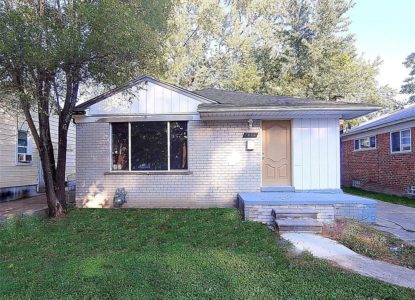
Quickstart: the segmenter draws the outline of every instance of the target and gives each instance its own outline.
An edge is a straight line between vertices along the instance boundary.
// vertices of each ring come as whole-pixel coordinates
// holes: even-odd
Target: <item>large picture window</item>
[[[393,153],[406,152],[410,152],[411,150],[411,131],[410,129],[406,129],[404,130],[393,132],[392,131],[390,135],[391,145],[391,152]]]
[[[112,123],[112,170],[150,171],[186,170],[188,157],[187,130],[187,122],[183,121],[172,121],[170,122],[142,122],[120,123]]]

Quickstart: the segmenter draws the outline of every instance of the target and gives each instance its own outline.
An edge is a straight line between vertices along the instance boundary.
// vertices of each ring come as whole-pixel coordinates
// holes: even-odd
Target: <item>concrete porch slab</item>
[[[307,192],[247,192],[238,194],[240,200],[244,201],[245,205],[273,205],[296,204],[319,204],[323,205],[330,204],[365,204],[376,205],[376,201],[368,198],[342,193],[329,193]]]
[[[339,218],[350,218],[369,223],[374,223],[376,219],[376,201],[371,199],[342,193],[298,192],[247,192],[238,194],[238,203],[245,220],[257,221],[268,225],[272,225],[272,210],[277,208],[298,209],[314,209],[318,215],[317,219],[323,223],[330,223]]]

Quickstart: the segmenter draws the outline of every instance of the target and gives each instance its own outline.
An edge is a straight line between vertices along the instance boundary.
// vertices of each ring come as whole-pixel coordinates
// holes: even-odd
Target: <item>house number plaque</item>
[[[243,138],[257,138],[258,133],[252,132],[247,132],[243,133]]]

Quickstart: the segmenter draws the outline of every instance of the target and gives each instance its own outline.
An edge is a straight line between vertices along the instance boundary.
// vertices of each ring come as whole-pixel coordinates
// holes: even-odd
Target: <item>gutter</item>
[[[295,107],[297,106],[267,106],[233,107],[220,107],[220,104],[219,107],[210,108],[198,107],[198,113],[215,113],[238,112],[258,112],[281,111],[322,111],[320,110],[329,111],[359,111],[372,112],[377,110],[382,107],[368,106],[358,107],[351,105],[346,105],[329,107],[303,106]]]

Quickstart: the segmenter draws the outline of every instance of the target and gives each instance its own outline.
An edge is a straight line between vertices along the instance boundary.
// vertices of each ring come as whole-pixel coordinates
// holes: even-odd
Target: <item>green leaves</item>
[[[158,63],[156,59],[160,50],[160,32],[165,26],[165,21],[169,8],[167,0],[149,1],[126,1],[105,0],[101,1],[63,2],[56,1],[52,2],[46,1],[43,15],[39,11],[39,4],[29,1],[13,2],[13,6],[3,3],[0,7],[0,68],[5,73],[0,73],[0,81],[11,81],[13,74],[17,70],[23,70],[22,76],[32,76],[42,70],[59,79],[58,74],[67,72],[71,68],[78,70],[81,81],[94,80],[104,83],[119,83],[145,71],[156,72]]]
[[[415,103],[415,52],[412,52],[406,59],[403,64],[408,68],[410,69],[409,77],[404,80],[404,83],[401,88],[401,93],[406,94],[412,94],[409,99],[410,104],[411,103]]]
[[[164,56],[167,66],[165,75],[168,80],[190,88],[213,87],[268,94],[299,96],[333,101],[339,99],[344,101],[376,103],[385,106],[392,106],[396,103],[389,98],[384,98],[376,82],[377,70],[381,60],[367,61],[356,52],[352,35],[348,31],[349,21],[347,14],[354,4],[349,1],[322,0],[310,1],[306,0],[258,1],[226,1],[217,6],[217,1],[177,0],[173,7],[173,12],[168,22],[168,32],[164,46]]]

